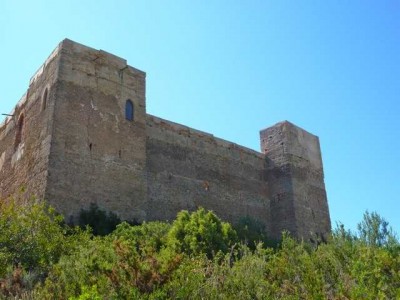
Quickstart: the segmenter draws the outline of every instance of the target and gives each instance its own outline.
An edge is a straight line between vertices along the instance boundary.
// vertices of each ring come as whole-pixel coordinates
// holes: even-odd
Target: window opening
[[[42,110],[45,110],[47,106],[48,90],[48,88],[46,88],[43,95],[42,100]]]
[[[21,114],[18,121],[16,136],[15,141],[15,149],[17,149],[22,140],[22,136],[24,123],[24,116],[25,115]]]
[[[134,106],[132,101],[128,99],[126,102],[125,109],[125,116],[126,120],[131,121],[135,120],[134,119]]]

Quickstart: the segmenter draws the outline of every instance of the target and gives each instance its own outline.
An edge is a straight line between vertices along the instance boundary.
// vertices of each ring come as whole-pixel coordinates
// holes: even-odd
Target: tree
[[[3,276],[7,266],[15,267],[20,266],[28,270],[42,270],[47,268],[50,264],[58,260],[64,249],[65,234],[67,230],[63,225],[63,218],[55,213],[55,210],[44,203],[35,199],[30,199],[26,201],[15,199],[9,199],[0,202],[0,277]]]
[[[366,211],[363,216],[363,220],[357,225],[359,239],[368,245],[377,247],[388,246],[394,245],[398,243],[397,239],[391,228],[388,222],[377,213],[375,212],[370,213]]]
[[[91,227],[94,235],[100,235],[104,236],[114,231],[116,227],[121,221],[116,214],[102,210],[95,203],[91,203],[88,210],[81,209],[79,217],[79,224],[81,228],[85,228],[87,225]]]
[[[222,222],[213,212],[207,211],[203,208],[199,208],[198,210],[190,214],[188,211],[183,211],[179,212],[176,219],[173,223],[168,235],[168,243],[173,249],[179,253],[184,253],[197,255],[202,253],[206,254],[209,258],[213,257],[218,251],[227,252],[231,245],[232,245],[236,242],[237,238],[236,232],[234,231],[229,223]]]

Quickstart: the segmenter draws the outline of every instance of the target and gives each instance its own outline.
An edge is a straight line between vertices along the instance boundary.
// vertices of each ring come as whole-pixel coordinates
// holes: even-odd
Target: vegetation
[[[99,208],[95,203],[91,203],[88,210],[81,209],[79,216],[78,222],[79,226],[83,229],[87,226],[91,228],[94,235],[106,235],[110,233],[115,230],[116,226],[121,222],[117,215],[112,212],[107,212]]]
[[[333,232],[327,242],[314,245],[294,240],[288,233],[284,233],[278,247],[265,246],[268,239],[260,224],[248,218],[243,219],[233,228],[230,224],[223,222],[212,212],[201,209],[192,213],[181,211],[173,223],[151,222],[134,226],[125,222],[118,225],[110,234],[96,235],[89,229],[72,228],[64,224],[61,217],[45,204],[34,200],[23,203],[16,200],[0,202],[0,299],[124,299],[400,299],[400,244],[385,220],[377,214],[366,212],[355,233],[339,225]],[[97,215],[108,216],[97,209],[92,211]]]

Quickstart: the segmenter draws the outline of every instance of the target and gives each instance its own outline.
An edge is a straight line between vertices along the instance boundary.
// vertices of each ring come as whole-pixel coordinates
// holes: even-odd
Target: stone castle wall
[[[147,156],[149,211],[151,219],[173,219],[178,211],[182,209],[195,210],[199,205],[213,210],[224,219],[233,222],[244,216],[251,216],[261,220],[268,228],[270,217],[270,204],[266,179],[264,174],[265,166],[265,158],[262,154],[238,145],[215,137],[210,134],[152,116],[148,115],[147,124]]]
[[[134,218],[140,221],[146,220],[146,209],[145,204],[147,197],[146,162],[145,73],[126,65],[126,61],[103,51],[99,51],[65,40],[60,47],[60,58],[54,117],[56,121],[54,125],[49,168],[49,178],[45,197],[72,222],[82,208],[87,208],[90,203],[96,203],[103,209],[113,211],[124,219]],[[124,113],[125,101],[130,98],[135,104],[135,123],[125,120]]]
[[[65,39],[53,53],[39,73],[33,77],[28,93],[27,101],[17,106],[15,116],[6,120],[6,124],[0,128],[0,164],[1,196],[5,197],[14,193],[21,186],[26,186],[29,192],[46,199],[67,217],[67,221],[75,221],[80,210],[96,202],[102,209],[114,211],[123,219],[140,221],[149,220],[172,220],[180,209],[193,210],[201,206],[213,210],[225,220],[236,222],[242,217],[249,216],[261,221],[273,237],[278,237],[283,229],[289,230],[296,236],[309,237],[311,232],[323,234],[330,231],[330,222],[323,177],[322,163],[318,138],[288,122],[280,123],[261,132],[261,153],[215,137],[209,134],[147,114],[145,94],[145,73],[129,66],[125,60],[103,51],[99,51]],[[17,127],[12,125],[23,110],[26,117],[20,150],[13,148]],[[125,106],[128,100],[134,104],[134,120],[125,119]],[[46,110],[42,107],[43,93],[47,89],[48,94]]]
[[[54,99],[54,91],[53,87],[56,83],[56,77],[58,65],[58,58],[54,53],[56,49],[30,80],[29,87],[27,91],[10,114],[0,126],[0,197],[3,199],[16,194],[22,193],[21,188],[25,188],[29,194],[43,197],[47,182],[48,166],[48,160],[52,133],[53,111],[52,99]]]
[[[261,147],[266,155],[267,165],[266,169],[267,179],[270,188],[271,208],[273,212],[271,222],[271,231],[274,236],[278,236],[283,230],[287,230],[299,236],[308,236],[309,232],[320,233],[329,232],[331,227],[323,176],[322,161],[318,137],[286,121],[277,124],[260,132]]]

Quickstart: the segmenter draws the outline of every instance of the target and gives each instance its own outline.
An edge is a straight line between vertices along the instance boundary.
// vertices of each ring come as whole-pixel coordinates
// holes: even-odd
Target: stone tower
[[[145,73],[128,65],[126,60],[104,51],[90,48],[67,39],[61,42],[31,80],[27,91],[10,115],[0,127],[0,197],[5,198],[17,194],[21,187],[25,187],[26,194],[45,199],[71,222],[75,222],[80,211],[95,202],[101,209],[115,212],[121,219],[141,221],[148,220],[172,220],[181,209],[194,210],[201,206],[214,211],[223,219],[235,223],[248,216],[261,222],[272,238],[278,238],[283,230],[288,230],[295,236],[307,239],[316,235],[323,235],[330,231],[330,219],[323,177],[322,161],[318,138],[288,122],[283,122],[261,131],[261,153],[195,129],[147,114],[145,94]]]
[[[103,209],[116,212],[121,218],[127,219],[133,215],[139,220],[143,219],[144,203],[147,196],[147,184],[145,172],[146,158],[146,130],[145,73],[128,66],[125,60],[103,51],[98,51],[65,39],[60,45],[58,71],[54,94],[57,101],[49,103],[53,108],[54,125],[52,129],[52,145],[50,153],[49,174],[45,199],[66,199],[66,201],[55,201],[51,204],[70,218],[77,215],[79,209],[99,199]],[[127,102],[131,105],[134,112],[134,123],[124,118]]]
[[[289,122],[285,121],[277,124],[260,132],[261,151],[266,155],[267,166],[266,171],[271,203],[271,231],[273,236],[278,236],[283,230],[287,230],[296,236],[308,236],[312,233],[319,237],[330,231],[331,227],[325,187],[321,154],[319,140],[317,136],[311,134]]]
[[[89,203],[100,201],[103,209],[116,212],[121,218],[135,217],[138,221],[143,219],[143,204],[147,198],[146,163],[146,117],[145,94],[145,73],[127,65],[125,60],[108,53],[90,48],[66,39],[62,41],[32,78],[28,90],[5,123],[1,128],[0,154],[2,155],[0,173],[2,198],[15,193],[21,186],[25,187],[28,193],[47,200],[70,221]],[[131,104],[135,119],[132,123],[124,117],[127,103]]]

